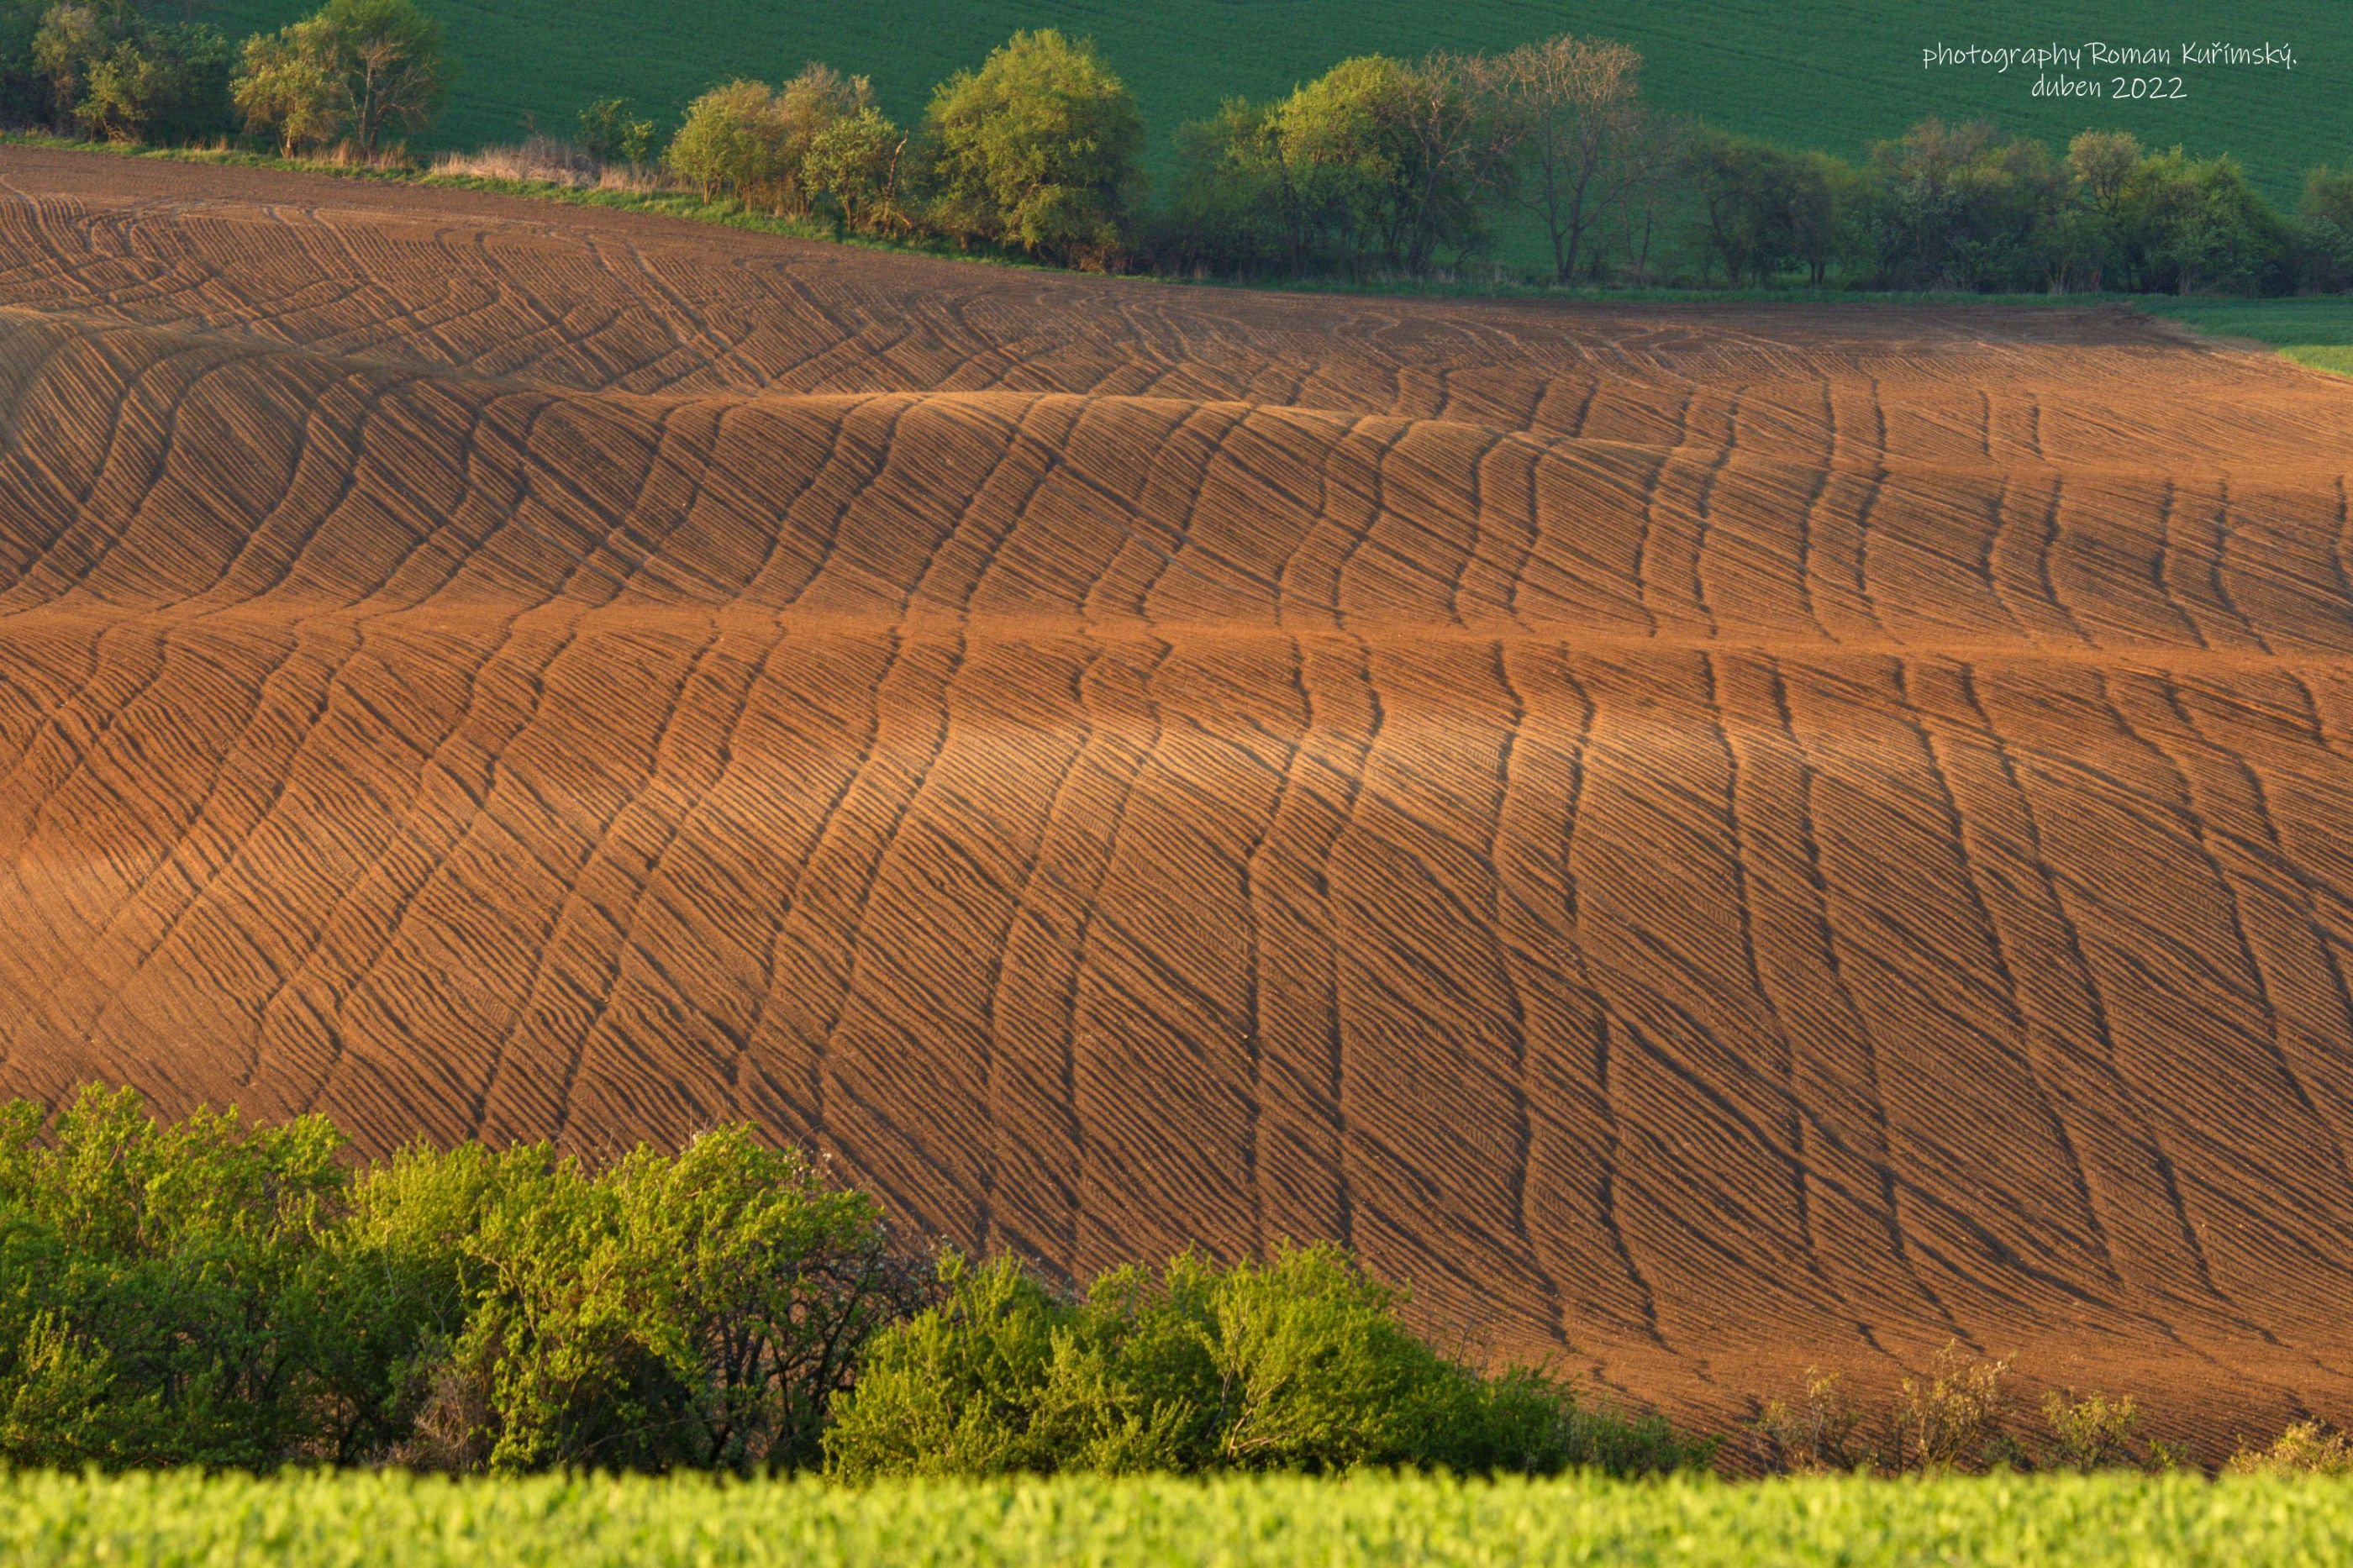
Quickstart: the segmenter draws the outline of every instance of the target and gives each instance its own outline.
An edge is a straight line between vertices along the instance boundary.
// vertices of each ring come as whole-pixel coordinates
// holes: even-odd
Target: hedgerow
[[[1065,1291],[1016,1259],[975,1260],[896,1247],[872,1198],[829,1184],[802,1154],[765,1146],[746,1125],[709,1131],[672,1154],[644,1146],[595,1166],[541,1144],[406,1148],[383,1163],[355,1166],[342,1135],[322,1116],[257,1127],[231,1110],[158,1122],[131,1090],[88,1087],[53,1121],[28,1100],[0,1107],[0,1464],[58,1468],[387,1464],[454,1472],[596,1469],[769,1473],[830,1468],[843,1477],[1073,1471],[1342,1470],[1377,1465],[1540,1473],[1585,1465],[1627,1473],[1704,1465],[1714,1451],[1658,1422],[1591,1406],[1539,1368],[1482,1372],[1439,1352],[1405,1325],[1405,1298],[1332,1246],[1283,1248],[1271,1261],[1221,1264],[1198,1252],[1105,1274],[1082,1294]]]

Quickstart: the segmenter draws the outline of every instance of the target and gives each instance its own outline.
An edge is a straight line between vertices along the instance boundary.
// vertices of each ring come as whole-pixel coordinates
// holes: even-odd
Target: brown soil
[[[2353,549],[2345,478],[2353,390],[2103,311],[1440,304],[1192,290],[930,262],[452,193],[15,150],[0,162],[0,1090],[52,1098],[90,1077],[274,1115],[317,1107],[378,1150],[408,1139],[670,1140],[734,1116],[820,1148],[914,1226],[1082,1270],[1199,1237],[1225,1250],[1335,1235],[1414,1285],[1427,1320],[1505,1351],[1550,1353],[1688,1418],[1724,1422],[1818,1363],[1882,1381],[1955,1336],[2056,1381],[2134,1392],[2207,1447],[2310,1413],[2353,1419]]]

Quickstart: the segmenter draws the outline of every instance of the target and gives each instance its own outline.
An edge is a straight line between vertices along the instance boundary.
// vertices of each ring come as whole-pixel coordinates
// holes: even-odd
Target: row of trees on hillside
[[[862,233],[1003,248],[1060,264],[1233,277],[1425,276],[1492,263],[1505,235],[1543,246],[1550,281],[1758,285],[1793,279],[1899,289],[2272,293],[2353,288],[2353,170],[2315,169],[2295,214],[2276,211],[2232,159],[2145,148],[2127,133],[2087,130],[2062,151],[1980,124],[1925,121],[1857,162],[1777,146],[1656,112],[1642,100],[1641,56],[1623,44],[1561,36],[1502,53],[1350,58],[1277,100],[1233,100],[1177,131],[1174,178],[1157,209],[1146,205],[1145,129],[1134,95],[1087,41],[1027,31],[936,88],[920,121],[902,127],[879,106],[867,79],[813,63],[780,85],[736,79],[696,98],[659,154],[657,127],[610,98],[583,112],[577,157],[781,218],[818,218]],[[217,30],[124,0],[0,0],[0,119],[105,139],[174,142],[249,134],[290,156],[340,145],[369,162],[427,123],[445,96],[448,69],[439,28],[410,0],[331,0],[314,16],[233,47]]]
[[[440,28],[410,0],[330,0],[316,15],[236,46],[210,24],[167,17],[135,0],[0,0],[0,120],[108,141],[179,143],[227,138],[241,131],[266,137],[284,154],[345,143],[364,159],[377,158],[395,136],[424,128],[444,100],[447,72]]]
[[[1984,122],[1951,126],[1932,119],[1876,147],[1860,166],[1817,153],[1795,153],[1713,130],[1692,134],[1681,163],[1703,258],[1736,287],[1802,268],[1818,284],[1834,268],[1886,288],[1994,291],[2075,290],[2260,293],[2343,288],[2347,268],[2342,211],[2350,179],[2327,169],[2314,171],[2297,219],[2279,215],[2231,158],[2190,159],[2179,149],[2152,153],[2127,132],[2083,132],[2061,155],[2033,139],[2005,139]]]
[[[778,216],[807,216],[824,204],[849,227],[872,233],[929,232],[960,242],[1002,246],[1067,264],[1118,266],[1132,258],[1143,191],[1144,124],[1132,94],[1091,47],[1050,29],[1017,35],[976,70],[961,71],[935,89],[922,125],[911,134],[875,107],[869,81],[813,63],[779,88],[739,79],[695,99],[664,155],[670,167],[710,199],[723,194]]]
[[[1088,44],[1048,31],[1018,35],[983,65],[939,86],[920,125],[903,130],[877,109],[866,80],[814,64],[779,89],[739,79],[695,100],[666,158],[709,199],[725,195],[780,216],[826,211],[849,227],[1001,245],[1055,261],[1229,276],[1429,275],[1491,258],[1507,226],[1542,237],[1552,282],[1850,282],[1894,289],[2276,293],[2353,283],[2353,173],[2316,169],[2295,216],[2277,213],[2232,159],[2145,149],[2126,132],[2084,132],[2063,153],[1982,124],[1925,121],[1857,162],[1783,148],[1655,113],[1641,100],[1640,55],[1620,43],[1559,37],[1503,53],[1353,58],[1272,101],[1235,100],[1178,132],[1175,185],[1160,213],[1144,207],[1144,128],[1133,96]]]

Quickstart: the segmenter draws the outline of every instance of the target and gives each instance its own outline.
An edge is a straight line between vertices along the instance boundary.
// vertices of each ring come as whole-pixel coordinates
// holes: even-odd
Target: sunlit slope
[[[1416,1285],[1422,1312],[1504,1349],[1563,1353],[1639,1395],[1719,1418],[1814,1362],[1883,1373],[1953,1336],[2146,1398],[2209,1437],[2342,1403],[2353,1237],[2349,607],[2346,388],[2276,361],[2194,344],[2118,311],[1516,308],[1263,297],[959,267],[438,192],[9,151],[0,177],[0,1090],[51,1096],[90,1076],[274,1114],[317,1106],[368,1141],[552,1136],[590,1149],[743,1116],[826,1151],[914,1226],[1084,1269],[1199,1237],[1224,1249],[1333,1234]]]

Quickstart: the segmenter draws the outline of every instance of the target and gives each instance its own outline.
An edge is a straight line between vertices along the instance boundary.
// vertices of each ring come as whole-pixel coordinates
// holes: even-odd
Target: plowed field
[[[1201,1237],[1224,1249],[1335,1235],[1414,1285],[1426,1321],[1504,1351],[1551,1353],[1682,1415],[1722,1421],[1816,1363],[1883,1379],[1955,1336],[2052,1379],[2132,1391],[2201,1441],[2353,1410],[2353,387],[2111,311],[1455,305],[1191,290],[932,262],[445,192],[15,150],[0,153],[0,1090],[51,1097],[92,1076],[274,1115],[317,1107],[369,1142],[551,1135],[588,1149],[744,1116],[821,1149],[915,1226],[1082,1270]]]

